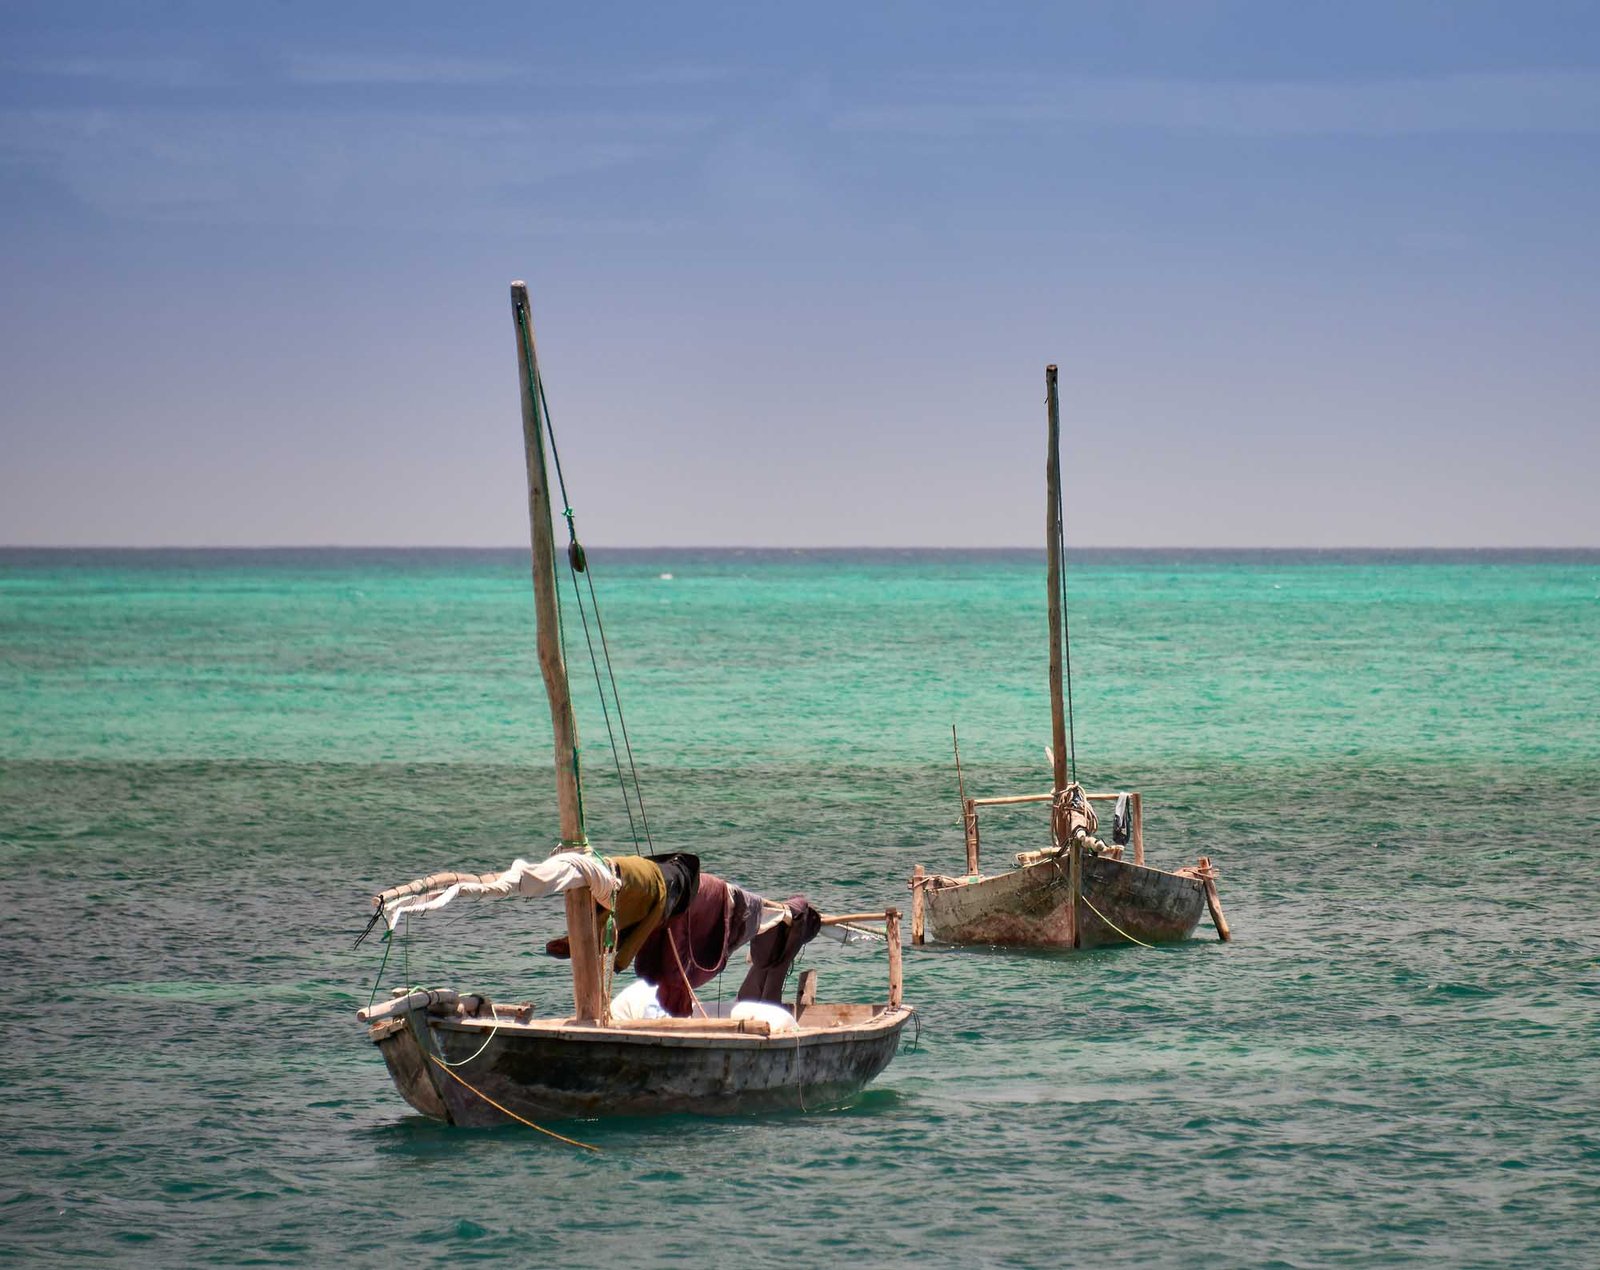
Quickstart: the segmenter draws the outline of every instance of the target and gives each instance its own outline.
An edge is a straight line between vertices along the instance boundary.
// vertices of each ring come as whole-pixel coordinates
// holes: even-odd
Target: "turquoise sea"
[[[0,945],[5,975],[0,1261],[32,1264],[530,1266],[921,1264],[932,1266],[1594,1266],[1600,1184],[1600,553],[1076,553],[1069,556],[1076,753],[1086,784],[1143,790],[1152,863],[1215,858],[1236,940],[1066,956],[908,949],[905,988],[922,1024],[884,1075],[848,1110],[771,1118],[598,1122],[559,1126],[602,1149],[590,1156],[523,1129],[461,1132],[424,1121],[399,1100],[353,1012],[373,993],[382,945],[353,946],[373,890],[441,868],[493,869],[548,848],[556,833],[547,715],[537,682],[525,552],[62,552],[0,551]],[[949,725],[958,724],[969,793],[1030,793],[1048,781],[1042,552],[591,552],[656,847],[697,851],[708,867],[775,897],[801,891],[834,911],[903,903],[912,865],[953,869],[962,853]],[[380,985],[449,983],[560,1010],[569,999],[565,966],[542,955],[560,909],[505,900],[445,910],[394,947]],[[592,835],[603,850],[632,849],[591,684],[582,712]],[[882,952],[822,944],[806,952],[827,999],[882,993]],[[1041,842],[1036,809],[985,820],[986,859]]]

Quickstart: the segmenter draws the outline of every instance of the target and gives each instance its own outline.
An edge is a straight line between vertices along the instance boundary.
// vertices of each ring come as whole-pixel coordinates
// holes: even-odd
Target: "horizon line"
[[[0,543],[0,552],[47,551],[56,552],[79,551],[188,551],[192,552],[385,551],[495,552],[531,550],[528,544],[350,543],[265,544],[261,543],[221,544],[46,544]],[[1161,552],[1166,551],[1371,552],[1600,552],[1600,544],[1555,545],[1547,544],[1351,544],[1329,545],[1285,544],[1170,544],[1147,545],[1067,544],[1067,551]],[[1046,551],[1040,544],[972,546],[929,544],[878,544],[818,545],[673,543],[669,544],[583,544],[586,550],[613,551],[762,551],[798,553],[892,551],[985,552]]]

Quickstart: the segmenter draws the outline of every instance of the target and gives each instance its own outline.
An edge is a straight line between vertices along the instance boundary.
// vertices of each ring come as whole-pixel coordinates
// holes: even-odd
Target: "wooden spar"
[[[885,932],[888,944],[889,964],[889,999],[888,1004],[891,1010],[899,1008],[902,1003],[902,954],[900,936],[900,911],[895,908],[888,908],[885,913]]]
[[[886,911],[837,914],[826,914],[821,917],[821,925],[827,925],[856,924],[874,922],[884,922],[888,913],[896,910],[884,910]]]
[[[1143,866],[1145,860],[1142,817],[1142,795],[1134,791],[1130,796],[1132,827],[1132,842],[1134,853],[1134,864]]]
[[[1231,930],[1221,907],[1210,858],[1202,856],[1199,860],[1199,871],[1204,887],[1207,904],[1219,939],[1224,942],[1231,942]]]
[[[921,864],[916,864],[911,882],[912,900],[912,943],[919,946],[925,944],[925,867]]]
[[[1046,367],[1048,418],[1047,479],[1047,512],[1048,606],[1050,639],[1049,684],[1052,724],[1053,793],[1059,794],[1068,784],[1068,755],[1062,679],[1062,629],[1061,578],[1062,502],[1059,455],[1059,410],[1056,365]]]
[[[1049,793],[978,798],[970,800],[976,807],[1017,805],[1052,801],[1054,795]],[[1087,793],[1083,796],[1089,801],[1114,802],[1120,797],[1120,793]],[[1139,798],[1134,793],[1133,798]]]
[[[552,519],[553,507],[545,457],[536,348],[526,284],[517,280],[510,285],[516,333],[528,491],[538,658],[552,716],[560,831],[563,846],[580,849],[587,844],[581,811],[578,737],[559,633]],[[585,1024],[604,1020],[607,1006],[602,987],[598,927],[593,900],[584,887],[566,893],[566,911],[573,977],[576,1020]]]

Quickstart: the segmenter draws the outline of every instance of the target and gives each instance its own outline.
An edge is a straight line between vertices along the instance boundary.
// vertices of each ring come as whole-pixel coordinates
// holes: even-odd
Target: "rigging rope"
[[[602,711],[634,843],[638,846],[640,826],[652,852],[654,847],[628,731],[590,568],[576,531],[575,516],[567,493],[554,427],[541,377],[535,376],[534,382],[544,431],[548,435],[569,534],[568,570],[582,623]],[[603,658],[632,781],[632,802],[629,797],[629,782],[622,769],[622,758],[612,726],[605,690],[600,674],[600,663]],[[597,657],[582,590],[577,575],[581,572],[587,578],[590,607],[593,611],[601,648]],[[633,802],[638,804],[639,824],[634,825]]]
[[[481,1100],[510,1118],[527,1127],[532,1128],[564,1143],[594,1152],[600,1153],[600,1148],[561,1135],[523,1118],[489,1097],[466,1081],[435,1055],[430,1053],[429,1058],[438,1065],[452,1078]]]
[[[1055,525],[1057,557],[1060,562],[1059,582],[1063,632],[1063,645],[1065,668],[1067,717],[1069,736],[1070,771],[1073,782],[1077,782],[1075,751],[1075,731],[1073,713],[1072,678],[1070,655],[1070,625],[1068,615],[1066,577],[1066,562],[1064,544],[1064,516],[1058,475],[1056,492]]]

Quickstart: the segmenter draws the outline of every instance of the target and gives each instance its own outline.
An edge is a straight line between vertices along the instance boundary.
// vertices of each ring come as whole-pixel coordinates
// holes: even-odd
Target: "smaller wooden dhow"
[[[897,910],[826,917],[797,898],[777,904],[700,870],[698,857],[684,854],[599,856],[585,832],[578,742],[557,604],[552,491],[546,464],[545,436],[560,470],[538,368],[526,286],[512,284],[528,482],[538,656],[552,716],[561,843],[549,858],[488,874],[439,873],[377,893],[369,932],[382,919],[392,936],[398,923],[466,897],[563,897],[567,934],[550,948],[572,959],[573,1011],[539,1018],[528,1004],[502,1004],[456,988],[402,986],[388,999],[358,1012],[403,1098],[427,1117],[466,1126],[617,1115],[817,1110],[845,1103],[887,1066],[914,1011],[902,1002],[900,916]],[[852,943],[870,935],[887,943],[888,985],[884,1001],[837,1004],[816,1001],[816,971],[806,970],[791,1001],[781,999],[793,954],[820,929]],[[694,990],[723,969],[731,952],[747,941],[754,962],[737,999],[725,1007],[700,1001]],[[648,960],[657,979],[611,997],[612,974]],[[567,563],[582,612],[578,579],[588,568],[569,506]],[[631,768],[632,755],[613,681],[613,703]],[[634,796],[641,821],[645,812],[634,773]]]
[[[979,799],[962,796],[966,851],[964,875],[930,874],[919,864],[912,875],[912,942],[919,945],[928,937],[954,944],[1073,949],[1131,943],[1146,946],[1189,939],[1208,906],[1220,939],[1232,938],[1215,886],[1216,871],[1207,856],[1192,866],[1165,871],[1146,864],[1142,797],[1138,792],[1087,793],[1075,778],[1075,742],[1070,749],[1070,668],[1063,674],[1066,639],[1057,367],[1046,369],[1048,413],[1047,500],[1047,558],[1050,641],[1049,680],[1052,715],[1051,792]],[[987,875],[980,869],[979,809],[1015,807],[1048,803],[1051,815],[1051,839],[1044,849],[1016,853],[1015,867]],[[1101,841],[1095,803],[1114,803],[1113,843]],[[1063,677],[1069,689],[1063,702]]]

